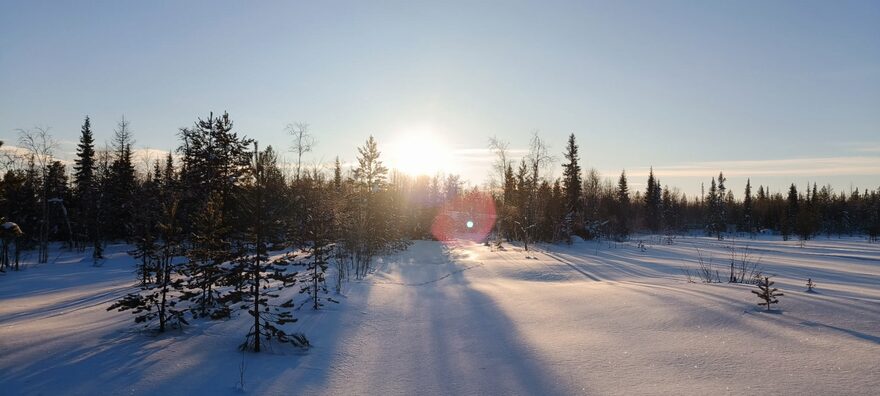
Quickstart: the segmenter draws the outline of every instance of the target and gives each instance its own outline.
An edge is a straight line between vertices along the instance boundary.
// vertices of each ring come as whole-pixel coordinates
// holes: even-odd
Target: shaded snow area
[[[410,395],[621,394],[784,394],[877,394],[880,387],[880,246],[857,239],[818,239],[805,245],[772,239],[721,241],[705,238],[678,238],[670,245],[659,238],[644,237],[644,243],[576,242],[572,245],[540,245],[528,252],[507,243],[500,250],[465,242],[454,245],[417,241],[406,251],[381,259],[370,277],[348,283],[338,304],[329,303],[319,313],[302,306],[294,314],[301,320],[290,327],[308,335],[314,347],[304,352],[278,345],[261,354],[237,351],[250,324],[247,315],[224,321],[196,321],[189,327],[160,335],[138,330],[130,314],[105,311],[110,302],[134,289],[134,261],[125,254],[126,246],[111,246],[104,266],[96,267],[81,254],[57,250],[50,263],[0,275],[0,394],[99,394]],[[726,282],[731,248],[741,251],[746,247],[784,294],[771,313],[763,312],[750,284],[688,283],[681,268],[697,268],[698,250],[713,262]],[[815,293],[805,292],[807,277],[817,284]],[[244,390],[238,389],[243,370]]]

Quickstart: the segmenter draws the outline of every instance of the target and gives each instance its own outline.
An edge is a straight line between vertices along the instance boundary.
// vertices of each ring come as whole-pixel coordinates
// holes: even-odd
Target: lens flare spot
[[[442,241],[469,240],[477,242],[483,241],[489,236],[496,221],[496,213],[493,199],[489,194],[478,192],[471,192],[445,202],[435,217],[431,227],[431,231],[435,239]]]

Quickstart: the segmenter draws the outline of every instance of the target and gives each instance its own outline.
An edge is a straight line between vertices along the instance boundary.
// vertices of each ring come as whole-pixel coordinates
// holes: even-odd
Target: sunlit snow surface
[[[541,245],[529,253],[506,243],[500,251],[475,243],[415,242],[407,251],[383,259],[368,279],[350,283],[337,303],[317,313],[302,307],[296,326],[310,337],[314,347],[304,354],[281,346],[261,355],[236,351],[250,323],[244,315],[225,322],[198,322],[189,328],[159,336],[136,330],[128,313],[106,312],[109,302],[129,291],[134,283],[134,263],[122,246],[109,246],[108,260],[99,268],[76,253],[54,249],[48,265],[27,264],[25,271],[0,274],[0,395],[36,394],[238,394],[239,366],[246,362],[244,394],[406,395],[493,394],[876,394],[880,386],[880,246],[857,239],[820,238],[801,248],[796,241],[692,238],[677,237],[672,245],[660,244],[660,238],[644,237],[646,249],[638,249],[637,242],[617,243],[576,241],[573,246]],[[681,267],[695,267],[696,248],[712,258],[724,278],[731,244],[739,249],[747,245],[784,293],[774,314],[761,312],[749,285],[686,283]],[[817,283],[816,293],[805,293],[807,277]]]

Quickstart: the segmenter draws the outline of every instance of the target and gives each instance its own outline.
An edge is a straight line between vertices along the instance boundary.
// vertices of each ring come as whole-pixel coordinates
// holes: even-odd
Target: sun
[[[456,166],[451,150],[443,139],[430,128],[414,128],[401,133],[386,146],[387,162],[390,167],[411,175],[433,175],[439,173],[448,173],[453,172]]]

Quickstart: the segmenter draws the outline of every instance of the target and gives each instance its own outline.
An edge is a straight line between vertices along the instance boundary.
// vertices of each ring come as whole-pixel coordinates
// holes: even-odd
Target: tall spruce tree
[[[135,168],[133,163],[132,152],[133,137],[129,121],[123,116],[117,125],[112,146],[113,150],[113,158],[110,167],[109,178],[104,197],[106,214],[107,218],[112,220],[107,222],[106,233],[109,238],[128,238],[134,225],[134,213],[136,185]]]
[[[582,201],[582,184],[581,169],[579,164],[578,149],[574,134],[570,134],[564,155],[567,162],[563,164],[563,183],[562,187],[565,195],[566,208],[570,213],[581,214],[583,210]]]
[[[75,190],[74,197],[77,210],[77,220],[80,240],[86,239],[93,248],[93,259],[102,259],[102,244],[99,237],[98,224],[98,195],[96,190],[99,186],[96,179],[96,155],[93,134],[91,128],[90,119],[87,115],[82,126],[80,139],[77,148],[74,170],[74,176]]]
[[[288,333],[283,329],[283,325],[298,321],[292,316],[293,300],[289,299],[279,304],[275,301],[279,296],[280,291],[296,283],[298,273],[289,271],[292,254],[281,254],[275,257],[270,257],[268,235],[274,235],[284,227],[277,218],[268,212],[270,203],[274,198],[268,194],[266,188],[273,172],[266,172],[265,166],[267,161],[265,153],[261,153],[255,143],[254,160],[250,163],[252,184],[241,191],[243,204],[241,222],[244,227],[242,236],[245,242],[242,246],[241,254],[235,259],[242,270],[243,279],[249,290],[241,294],[233,291],[233,296],[239,297],[243,307],[253,319],[253,324],[240,348],[258,352],[262,351],[262,340],[274,340],[304,348],[309,346],[308,340],[300,333]]]
[[[784,240],[788,240],[790,236],[796,229],[798,214],[800,207],[798,192],[796,186],[792,183],[790,186],[786,201],[787,203],[784,215],[781,222],[782,223],[781,228],[782,235]]]
[[[376,140],[371,135],[364,146],[358,148],[358,166],[353,172],[355,192],[351,197],[350,205],[354,213],[352,227],[346,239],[348,250],[353,254],[356,265],[356,278],[363,278],[370,269],[373,257],[390,247],[396,240],[396,233],[392,226],[396,213],[389,208],[390,201],[381,199],[389,196],[385,194],[386,180],[388,170],[382,163]]]
[[[178,150],[182,157],[182,163],[180,171],[180,189],[183,195],[181,204],[185,213],[193,215],[203,209],[212,193],[219,195],[220,207],[225,226],[231,227],[236,224],[235,214],[237,201],[235,196],[251,170],[251,153],[248,149],[254,140],[244,137],[240,137],[233,130],[233,122],[227,113],[215,118],[211,112],[207,119],[198,119],[193,127],[181,129],[180,136],[182,143]]]
[[[715,235],[718,240],[722,240],[722,234],[725,225],[723,215],[723,211],[722,207],[724,199],[716,184],[714,176],[711,181],[709,191],[706,199],[708,220],[707,223],[707,228],[710,235]]]
[[[661,229],[662,215],[662,202],[661,191],[658,180],[654,176],[652,167],[649,172],[649,176],[647,182],[646,192],[644,196],[645,214],[645,223],[647,228],[652,232],[657,232]]]
[[[624,169],[619,178],[616,193],[616,214],[615,237],[619,239],[625,239],[629,234],[630,230],[629,226],[630,210],[630,201],[628,184],[626,174]]]
[[[753,237],[754,233],[753,206],[750,179],[747,179],[747,183],[744,192],[744,196],[742,206],[743,209],[742,214],[742,228],[748,232]]]

